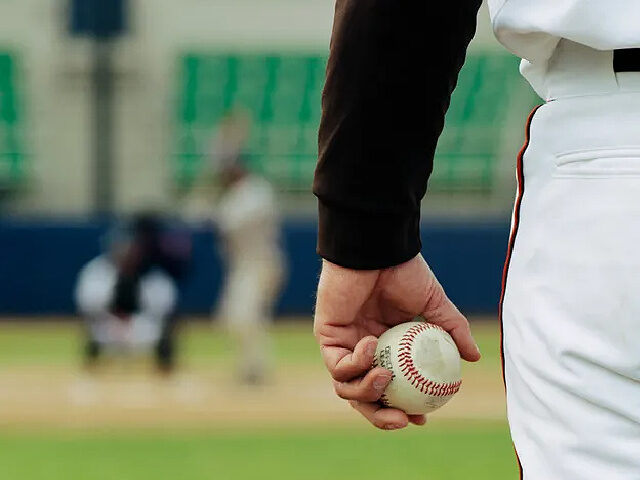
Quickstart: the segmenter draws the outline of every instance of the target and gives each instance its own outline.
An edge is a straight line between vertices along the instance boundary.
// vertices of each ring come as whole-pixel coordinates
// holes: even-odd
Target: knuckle
[[[429,280],[427,287],[427,295],[428,299],[427,306],[433,309],[440,307],[444,302],[446,297],[443,289],[437,279],[432,275]]]
[[[379,400],[379,396],[377,395],[372,395],[368,393],[360,396],[360,399],[365,402],[370,403],[375,403]]]
[[[376,401],[376,399],[372,399],[370,393],[362,390],[361,386],[355,385],[350,385],[344,383],[334,386],[334,390],[337,396],[343,399],[361,402],[369,402]]]
[[[466,334],[470,334],[471,331],[469,322],[468,321],[464,316],[460,315],[455,324],[454,324],[460,332]]]
[[[455,314],[454,318],[457,323],[468,327],[469,323],[466,317],[452,304],[452,305],[455,310]]]
[[[358,358],[354,359],[354,368],[358,370],[359,372],[363,373],[369,370],[371,366],[371,363],[366,356],[367,355],[359,355]]]
[[[341,369],[337,368],[332,368],[334,369],[329,369],[329,372],[332,378],[335,382],[343,382],[347,379],[344,373]]]
[[[372,389],[366,393],[366,401],[371,402],[377,402],[381,399],[382,393]]]
[[[313,327],[312,329],[314,337],[319,341],[321,341],[324,337],[323,333],[324,331],[324,325],[323,323],[317,314],[314,316]]]
[[[374,387],[370,384],[365,387],[363,387],[359,393],[360,395],[360,399],[367,402],[374,402],[378,401],[381,395],[381,392],[378,392]]]

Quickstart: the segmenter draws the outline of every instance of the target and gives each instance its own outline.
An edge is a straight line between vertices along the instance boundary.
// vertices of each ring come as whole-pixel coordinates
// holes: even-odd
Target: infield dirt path
[[[206,359],[189,363],[176,374],[166,377],[155,374],[149,364],[114,363],[92,374],[83,371],[74,361],[51,366],[45,356],[35,354],[46,349],[46,343],[30,350],[38,359],[36,363],[0,364],[0,428],[59,427],[69,428],[178,427],[196,428],[277,427],[348,424],[363,424],[362,420],[347,404],[334,395],[330,380],[319,358],[308,356],[285,364],[283,358],[270,383],[257,389],[236,384],[228,360],[214,361]],[[497,355],[491,355],[478,365],[463,365],[463,388],[446,406],[432,415],[432,419],[481,420],[504,420],[504,394]],[[4,325],[0,331],[6,348],[18,346],[34,332],[55,332],[68,334],[69,326],[49,323],[25,326],[21,324]],[[317,348],[308,334],[307,327],[298,323],[279,325],[280,337],[299,347],[301,342],[310,342],[301,348]],[[484,333],[490,352],[497,349],[496,324],[485,322],[475,331]],[[210,331],[197,326],[193,328],[198,335],[211,335]],[[287,331],[298,332],[298,337],[290,337]],[[71,342],[63,348],[73,348]]]
[[[235,385],[225,371],[187,371],[165,378],[142,371],[127,373],[104,372],[93,375],[67,369],[14,367],[0,372],[0,427],[18,426],[115,427],[174,426],[211,428],[248,425],[286,426],[357,422],[361,421],[345,403],[335,397],[327,376],[322,369],[309,368],[280,370],[272,383],[258,388]],[[444,408],[434,414],[433,418],[460,419],[504,419],[504,398],[500,376],[469,372],[465,377],[463,390]]]

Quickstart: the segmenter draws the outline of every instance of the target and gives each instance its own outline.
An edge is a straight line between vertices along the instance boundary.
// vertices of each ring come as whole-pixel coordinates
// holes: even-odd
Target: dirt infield
[[[20,364],[0,366],[0,427],[57,427],[80,428],[165,427],[222,428],[246,426],[299,426],[362,422],[345,403],[334,396],[328,377],[320,362],[281,362],[271,382],[257,389],[235,384],[227,362],[213,362],[209,365],[199,362],[167,378],[153,373],[148,365],[125,366],[117,364],[90,375],[75,365]],[[465,366],[463,389],[446,407],[432,415],[434,419],[465,419],[499,420],[504,418],[504,395],[496,358],[491,358],[483,365]]]

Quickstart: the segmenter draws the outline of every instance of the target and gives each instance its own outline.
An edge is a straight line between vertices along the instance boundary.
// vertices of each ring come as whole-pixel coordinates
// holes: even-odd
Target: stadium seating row
[[[269,177],[283,190],[308,190],[316,161],[317,137],[326,56],[310,54],[270,55],[260,54],[188,53],[179,59],[179,91],[177,95],[175,152],[173,156],[176,181],[183,187],[192,182],[205,163],[217,123],[226,113],[237,108],[249,112],[253,120],[252,136],[246,152],[254,168]],[[492,188],[501,140],[501,130],[506,121],[510,94],[522,86],[515,57],[500,53],[478,53],[470,55],[462,71],[447,119],[447,126],[439,144],[435,171],[431,181],[431,188],[446,190],[487,191]]]
[[[226,112],[240,108],[250,113],[253,122],[252,134],[246,152],[253,168],[270,178],[282,190],[296,191],[309,189],[317,156],[317,129],[319,123],[326,57],[318,54],[239,54],[205,53],[187,53],[179,58],[174,124],[175,135],[171,157],[174,180],[179,187],[189,186],[205,167],[217,125]],[[447,118],[447,126],[439,143],[435,169],[430,186],[435,190],[490,191],[494,183],[502,139],[501,132],[506,121],[511,94],[523,91],[515,57],[500,53],[476,53],[470,55],[461,73]],[[15,56],[0,52],[0,192],[9,189],[23,181],[27,168],[21,133],[23,129],[23,113],[21,109],[21,86],[18,80]]]

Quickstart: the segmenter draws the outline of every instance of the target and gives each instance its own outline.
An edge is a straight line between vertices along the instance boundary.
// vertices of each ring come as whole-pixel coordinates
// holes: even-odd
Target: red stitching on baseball
[[[449,383],[437,383],[422,376],[414,364],[411,354],[411,349],[416,338],[420,333],[430,329],[435,329],[444,331],[441,327],[428,323],[421,323],[408,329],[404,336],[401,339],[399,343],[398,364],[401,371],[411,384],[422,393],[432,396],[439,397],[449,396],[458,392],[461,385],[461,380]]]

